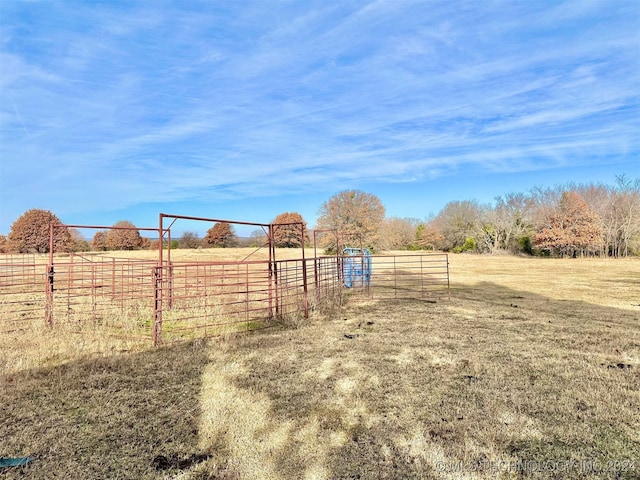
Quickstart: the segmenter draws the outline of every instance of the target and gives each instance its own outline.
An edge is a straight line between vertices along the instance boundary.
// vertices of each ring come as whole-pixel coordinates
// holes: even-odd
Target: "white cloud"
[[[374,182],[419,182],[471,166],[480,171],[530,171],[613,162],[622,157],[638,157],[640,42],[633,2],[502,3],[384,2],[329,3],[314,1],[290,4],[273,2],[85,4],[78,8],[63,4],[12,5],[5,11],[0,56],[0,145],[2,157],[1,200],[19,215],[34,195],[44,202],[56,200],[56,208],[93,209],[120,208],[153,202],[256,196],[276,193],[286,187],[293,191],[328,191],[340,185]],[[37,187],[28,199],[20,185],[26,181]]]

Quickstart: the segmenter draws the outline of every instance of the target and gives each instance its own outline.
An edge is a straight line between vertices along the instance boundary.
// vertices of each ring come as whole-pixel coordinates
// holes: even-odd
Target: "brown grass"
[[[35,456],[29,468],[0,470],[10,478],[230,478],[234,479],[345,478],[640,478],[640,332],[640,260],[564,260],[454,255],[450,257],[453,299],[429,303],[418,301],[352,302],[330,317],[317,317],[297,328],[273,329],[231,339],[182,344],[144,352],[83,359],[62,365],[21,371],[0,377],[0,456]]]
[[[235,261],[246,260],[250,261],[259,260],[266,260],[270,257],[267,247],[256,248],[252,247],[243,247],[241,248],[214,248],[192,249],[179,249],[171,250],[170,255],[172,261],[183,261],[187,262],[196,261]],[[138,250],[134,251],[103,252],[99,254],[107,257],[130,258],[150,260],[154,260],[158,258],[158,250]],[[276,259],[289,259],[302,257],[302,249],[298,248],[278,248],[276,251]],[[310,257],[314,257],[314,250],[311,248],[305,248],[305,256]],[[164,250],[163,255],[163,259],[167,261],[168,251]],[[317,254],[322,256],[322,251],[318,248]]]

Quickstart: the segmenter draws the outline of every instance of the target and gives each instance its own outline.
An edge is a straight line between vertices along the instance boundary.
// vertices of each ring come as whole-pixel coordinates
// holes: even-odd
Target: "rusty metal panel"
[[[274,315],[270,310],[270,300],[272,293],[268,261],[253,261],[251,262],[210,262],[188,263],[172,262],[170,266],[154,268],[164,270],[160,276],[163,280],[157,283],[155,318],[161,321],[161,343],[179,339],[223,334],[266,326],[266,322]]]
[[[152,306],[153,290],[152,271],[156,261],[149,260],[121,259],[113,257],[73,255],[65,260],[56,260],[53,266],[52,291],[50,295],[51,322],[54,324],[63,322],[69,325],[76,325],[80,328],[99,327],[100,333],[104,335],[124,336],[132,338],[148,337],[148,324],[152,316]]]
[[[0,255],[0,332],[5,333],[24,330],[35,321],[41,321],[45,300],[46,256],[31,254]]]
[[[50,265],[44,258],[11,256],[0,256],[0,331],[16,331],[36,319],[42,321],[42,313],[52,326],[63,323],[80,331],[91,329],[101,335],[151,340],[156,344],[178,340],[239,332],[272,326],[279,319],[308,317],[309,311],[326,302],[341,301],[344,293],[364,295],[369,298],[441,298],[450,296],[448,258],[446,254],[375,256],[355,261],[371,261],[368,281],[344,287],[344,258],[335,256],[278,260],[272,254],[269,260],[213,262],[158,262],[154,260],[127,259],[88,254],[72,256],[56,257]]]

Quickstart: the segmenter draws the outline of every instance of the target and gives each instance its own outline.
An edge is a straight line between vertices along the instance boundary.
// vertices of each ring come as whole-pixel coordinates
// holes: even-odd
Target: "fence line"
[[[35,257],[23,263],[12,257],[0,256],[0,330],[19,330],[21,324],[44,317],[50,324],[87,325],[97,326],[102,335],[113,335],[131,338],[153,338],[155,344],[179,339],[216,335],[233,331],[250,330],[271,325],[274,318],[308,317],[310,309],[331,298],[340,298],[344,291],[378,299],[393,298],[441,298],[450,296],[448,258],[447,254],[372,256],[332,257],[321,257],[281,260],[188,262],[165,262],[160,266],[156,260],[125,259],[87,254],[73,254],[68,257],[56,257],[50,266]]]

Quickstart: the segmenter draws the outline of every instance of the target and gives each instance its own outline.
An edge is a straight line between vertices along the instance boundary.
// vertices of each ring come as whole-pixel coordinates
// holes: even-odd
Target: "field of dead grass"
[[[172,261],[188,262],[203,261],[215,261],[268,260],[269,253],[267,248],[241,247],[243,248],[215,248],[193,249],[177,249],[173,250],[168,254],[166,249],[163,254],[164,261],[169,254]],[[139,259],[154,260],[158,258],[158,250],[137,251],[133,251],[106,252],[99,254],[107,257],[130,258]],[[281,259],[302,258],[302,249],[298,248],[278,248],[276,251],[276,257],[279,261]],[[314,257],[314,250],[311,248],[305,248],[305,255],[308,257]],[[317,254],[322,255],[322,251],[318,250]]]
[[[566,260],[454,255],[450,256],[452,299],[433,303],[416,300],[384,301],[350,299],[330,316],[318,316],[296,328],[278,328],[247,335],[75,360],[59,365],[28,369],[0,376],[0,457],[33,456],[28,467],[0,470],[7,478],[226,478],[230,479],[583,478],[640,478],[640,260]]]

